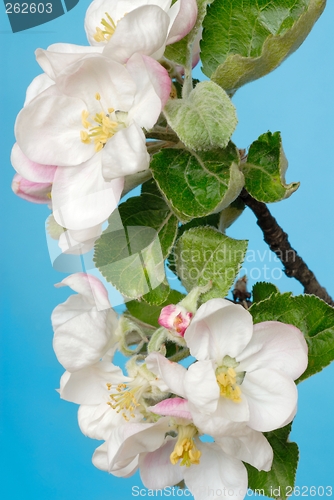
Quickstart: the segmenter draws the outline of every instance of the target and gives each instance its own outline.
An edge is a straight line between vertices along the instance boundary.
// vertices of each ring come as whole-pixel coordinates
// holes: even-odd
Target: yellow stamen
[[[97,92],[95,95],[95,99],[99,101],[101,100],[101,95]]]
[[[109,114],[110,114],[114,111],[114,108],[108,108],[109,115],[107,114],[103,111],[103,108],[101,104],[102,112],[96,113],[92,120],[97,124],[97,126],[93,125],[88,119],[90,113],[86,110],[83,110],[81,114],[81,120],[84,128],[89,130],[80,131],[80,135],[81,141],[85,144],[90,144],[93,137],[94,143],[94,148],[96,152],[100,152],[107,142],[117,131],[119,126],[118,122],[111,120]],[[96,100],[99,101],[101,100],[101,95],[97,92],[95,95]]]
[[[237,376],[236,372],[233,368],[229,367],[229,368],[222,371],[219,370],[216,376],[217,380],[220,390],[220,395],[237,403],[241,402],[241,390],[236,380]]]
[[[173,451],[170,456],[170,460],[173,465],[175,465],[181,460],[180,464],[181,466],[185,465],[187,467],[194,464],[199,464],[200,460],[201,454],[200,450],[198,450],[195,444],[194,439],[198,432],[194,425],[190,424],[185,426],[178,426],[178,439],[176,443]]]
[[[81,116],[82,123],[85,128],[87,128],[91,125],[89,121],[87,119],[89,116],[89,112],[87,110],[83,110]]]
[[[129,421],[129,417],[135,417],[134,411],[140,404],[135,396],[136,392],[136,389],[130,390],[126,384],[122,383],[115,388],[117,392],[109,395],[111,402],[106,403],[118,413],[122,412],[123,418],[127,421]],[[108,390],[111,390],[111,384],[107,384]]]
[[[116,25],[115,23],[108,13],[107,12],[105,13],[107,20],[103,18],[102,17],[101,24],[104,28],[104,30],[98,27],[96,27],[96,32],[94,36],[94,40],[98,42],[105,42],[109,40],[114,33],[116,29]]]

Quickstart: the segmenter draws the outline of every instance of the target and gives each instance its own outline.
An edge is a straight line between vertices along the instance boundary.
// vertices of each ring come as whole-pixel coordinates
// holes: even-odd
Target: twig
[[[304,261],[291,246],[287,235],[278,224],[275,218],[273,217],[265,204],[256,200],[244,189],[239,196],[242,200],[253,212],[257,218],[257,223],[264,235],[264,241],[268,244],[270,248],[279,258],[285,267],[284,272],[289,277],[293,277],[299,281],[304,287],[304,292],[308,294],[313,294],[323,300],[330,305],[334,307],[334,302],[327,292],[325,288],[320,285],[312,271],[308,267]]]
[[[179,142],[179,139],[176,133],[169,127],[166,127],[156,126],[151,130],[145,133],[147,139],[156,139],[166,141],[175,142],[175,143]]]

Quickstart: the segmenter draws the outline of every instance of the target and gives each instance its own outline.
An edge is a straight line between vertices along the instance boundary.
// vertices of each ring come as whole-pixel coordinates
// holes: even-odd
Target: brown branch
[[[334,302],[325,289],[320,285],[312,271],[308,267],[304,261],[291,246],[287,235],[278,224],[275,218],[273,217],[265,204],[256,200],[244,189],[239,196],[242,200],[253,212],[257,218],[257,223],[264,235],[264,241],[268,244],[270,248],[279,258],[285,267],[284,272],[289,277],[293,277],[299,281],[304,287],[304,292],[308,294],[313,294],[328,303],[329,305],[334,306]]]
[[[147,139],[154,139],[172,142],[179,142],[179,139],[176,133],[169,127],[164,127],[158,126],[156,125],[153,129],[145,133]]]

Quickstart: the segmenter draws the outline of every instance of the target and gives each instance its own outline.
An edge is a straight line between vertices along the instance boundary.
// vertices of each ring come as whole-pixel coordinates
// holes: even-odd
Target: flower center
[[[231,400],[236,403],[241,403],[241,395],[242,393],[239,385],[242,383],[244,377],[244,373],[236,373],[235,368],[239,365],[236,361],[228,356],[225,356],[223,360],[222,366],[218,367],[216,371],[216,377],[217,381],[220,391],[221,396]]]
[[[114,108],[109,108],[107,113],[104,111],[101,104],[102,111],[100,113],[96,113],[92,120],[96,123],[91,123],[89,120],[89,113],[87,110],[83,110],[81,116],[82,125],[87,130],[81,130],[80,133],[81,142],[85,144],[90,144],[93,139],[96,153],[104,147],[107,142],[119,129],[124,127],[124,123],[119,122],[117,119],[117,111],[115,112]],[[95,99],[100,102],[101,98],[100,94],[96,92]],[[115,116],[115,120],[111,119],[113,114]]]
[[[117,392],[109,395],[111,401],[106,403],[118,413],[122,412],[122,415],[126,421],[129,421],[131,416],[133,419],[135,416],[134,410],[141,404],[137,402],[141,394],[137,394],[138,392],[137,388],[130,389],[128,385],[124,383],[120,383],[116,388]],[[106,383],[109,392],[112,388],[112,384]]]
[[[106,12],[106,14],[105,12],[106,18],[102,18],[101,23],[104,29],[102,29],[98,27],[96,27],[96,32],[94,36],[94,40],[98,42],[107,42],[111,37],[114,33],[116,29],[116,25],[110,15]]]
[[[181,459],[180,465],[188,467],[193,464],[199,464],[200,460],[201,452],[197,448],[195,444],[194,439],[198,432],[194,425],[190,424],[185,426],[178,426],[178,438],[173,451],[170,456],[170,460],[173,465],[176,465]]]

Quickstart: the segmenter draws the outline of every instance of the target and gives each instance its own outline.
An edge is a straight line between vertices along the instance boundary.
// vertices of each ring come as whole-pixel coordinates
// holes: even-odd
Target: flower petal
[[[44,165],[33,162],[23,153],[17,143],[15,143],[12,149],[11,156],[11,162],[15,170],[23,177],[28,180],[32,182],[41,183],[52,183],[54,179],[55,172],[57,168],[56,166],[48,165]]]
[[[98,53],[102,53],[102,48],[98,47],[82,46],[64,43],[57,43],[49,46],[47,50],[41,49],[40,48],[35,51],[36,59],[38,63],[51,80],[55,80],[67,67],[85,57]]]
[[[172,24],[171,28],[168,35],[167,44],[172,44],[178,41],[188,34],[191,30],[195,24],[197,17],[198,10],[196,0],[179,0],[171,7],[170,11],[174,8],[178,7],[177,12],[175,19]],[[169,13],[171,16],[171,12]]]
[[[216,377],[214,367],[212,361],[198,361],[189,367],[184,378],[184,386],[186,397],[189,401],[191,403],[203,413],[210,414],[216,410],[219,398],[220,398],[219,392],[219,388]]]
[[[163,391],[168,391],[172,392],[177,395],[185,398],[185,391],[183,385],[184,378],[186,374],[187,370],[181,365],[170,361],[160,354],[158,353],[152,353],[147,356],[146,360],[146,364],[147,368],[160,378],[164,382],[164,386],[159,388]]]
[[[108,362],[99,362],[91,366],[82,369],[69,375],[67,371],[63,376],[65,380],[61,380],[60,389],[60,394],[61,398],[74,403],[84,405],[98,405],[104,402],[107,409],[107,403],[109,396],[107,384],[116,385],[120,383],[125,383],[130,379],[124,375],[120,368]]]
[[[108,142],[102,151],[102,172],[104,179],[109,180],[122,177],[126,175],[130,175],[140,171],[148,169],[150,158],[146,148],[144,133],[135,122],[132,125],[117,132]]]
[[[52,184],[48,183],[42,183],[32,182],[24,178],[20,174],[15,174],[11,186],[14,193],[18,196],[30,202],[41,204],[49,204],[51,200],[51,192]]]
[[[152,452],[159,448],[163,443],[165,438],[165,434],[168,430],[169,417],[162,417],[157,423],[130,423],[116,428],[112,431],[108,440],[108,447],[109,469],[112,473],[123,467],[126,463],[130,463],[135,457],[141,453]]]
[[[124,184],[124,178],[118,178],[111,181],[107,181],[103,178],[101,165],[102,157],[102,152],[97,154],[90,160],[80,165],[64,168],[58,168],[55,175],[52,192],[53,210],[54,218],[60,225],[69,229],[78,230],[84,230],[97,225],[105,221],[116,208],[121,195]]]
[[[308,358],[307,354],[308,350],[305,339],[301,331],[292,325],[285,324],[275,321],[269,321],[254,325],[253,336],[250,342],[237,358],[240,363],[238,370],[250,372],[262,368],[268,368],[284,372],[290,376],[295,380],[305,371],[308,362]]]
[[[175,438],[167,437],[167,442],[157,450],[150,453],[147,453],[141,457],[139,462],[140,474],[143,483],[145,487],[153,490],[162,489],[168,486],[173,486],[179,483],[183,478],[183,468],[179,464],[173,465],[170,460],[170,456],[175,446],[176,440]]]
[[[273,459],[273,450],[267,440],[262,433],[255,431],[246,425],[238,424],[232,424],[225,429],[226,435],[219,437],[215,436],[215,441],[223,450],[227,454],[250,464],[260,470],[270,471]]]
[[[271,431],[279,428],[291,421],[296,412],[297,402],[297,391],[296,386],[290,377],[285,374],[269,369],[260,369],[250,373],[246,373],[244,380],[241,386],[242,392],[247,398],[250,414],[248,425],[255,430],[262,432]]]
[[[245,467],[240,460],[231,457],[225,454],[223,450],[217,445],[213,443],[201,443],[198,447],[202,454],[198,465],[193,465],[184,469],[184,480],[196,500],[219,500],[223,499],[242,500],[246,495],[248,483],[247,472]]]
[[[129,118],[133,119],[141,126],[149,130],[156,122],[162,109],[169,98],[171,90],[171,80],[165,68],[155,60],[150,57],[136,53],[128,61],[126,67],[134,80],[137,84],[137,90],[134,105],[129,114]]]
[[[166,399],[155,405],[148,408],[148,410],[158,415],[169,416],[191,420],[192,420],[192,416],[189,410],[188,401],[184,399],[175,397],[176,398],[170,398]]]
[[[146,55],[152,55],[164,46],[167,36],[170,21],[168,16],[161,8],[156,5],[144,5],[126,14],[117,24],[116,29],[104,49],[103,54],[121,63],[125,63],[136,52]]]
[[[78,412],[78,421],[81,432],[85,435],[93,439],[102,440],[106,440],[109,436],[112,429],[120,425],[124,424],[124,418],[121,413],[116,411],[104,402],[98,405],[80,405]]]
[[[51,87],[55,83],[54,80],[44,73],[40,75],[39,75],[35,78],[33,80],[29,86],[28,87],[26,93],[26,98],[24,103],[24,107],[25,106],[31,102],[34,98],[40,94],[45,90]]]
[[[82,100],[60,95],[50,95],[50,91],[54,86],[46,90],[22,109],[17,118],[15,126],[15,132],[18,143],[22,151],[31,161],[46,165],[77,165],[86,161],[94,154],[94,145],[83,144],[80,139],[80,130],[82,129],[81,114],[85,106]]]
[[[226,355],[235,358],[245,347],[251,339],[253,329],[252,318],[249,312],[245,310],[242,306],[233,304],[228,300],[216,298],[218,299],[212,299],[200,306],[186,332],[184,337],[192,355],[200,360],[211,359],[216,360],[218,365]]]

